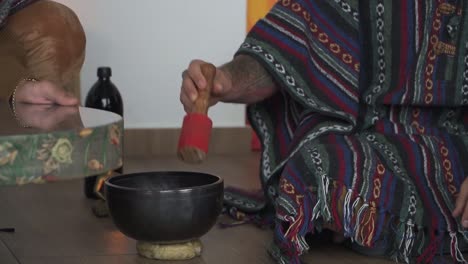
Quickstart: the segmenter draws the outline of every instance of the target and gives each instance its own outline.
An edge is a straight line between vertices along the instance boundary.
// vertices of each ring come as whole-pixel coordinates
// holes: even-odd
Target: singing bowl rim
[[[148,195],[156,194],[167,195],[178,193],[182,193],[199,192],[207,194],[211,191],[217,191],[219,185],[224,185],[224,180],[219,176],[212,174],[203,172],[176,170],[172,171],[168,170],[163,170],[161,171],[152,171],[140,172],[126,173],[119,175],[111,177],[105,181],[106,189],[110,188],[114,191],[127,193],[132,192],[144,193]],[[142,188],[122,186],[114,182],[123,179],[140,176],[145,177],[156,177],[162,175],[172,175],[180,177],[188,177],[196,175],[207,177],[205,176],[211,177],[215,180],[211,183],[185,187],[165,189],[149,188]]]

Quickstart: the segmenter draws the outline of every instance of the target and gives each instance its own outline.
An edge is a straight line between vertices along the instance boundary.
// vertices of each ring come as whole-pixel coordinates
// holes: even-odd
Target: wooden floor
[[[81,181],[76,180],[45,185],[39,185],[10,188],[0,188],[0,227],[16,227],[16,233],[0,233],[0,264],[103,264],[107,263],[118,264],[137,264],[166,263],[161,261],[152,261],[139,257],[136,252],[135,241],[124,236],[115,228],[110,218],[96,218],[91,212],[91,202],[83,197]],[[214,228],[202,238],[204,249],[202,256],[190,261],[176,262],[182,264],[206,264],[274,263],[265,250],[272,240],[271,231],[258,229],[252,226],[247,225],[228,229]],[[158,170],[192,170],[213,173],[223,177],[226,184],[240,187],[255,188],[259,186],[258,177],[258,157],[254,154],[244,157],[213,157],[201,166],[192,167],[181,163],[173,157],[156,158],[149,160],[125,160],[126,172]],[[315,245],[303,259],[307,263],[372,263],[381,264],[393,262],[358,255],[343,247],[326,244]]]

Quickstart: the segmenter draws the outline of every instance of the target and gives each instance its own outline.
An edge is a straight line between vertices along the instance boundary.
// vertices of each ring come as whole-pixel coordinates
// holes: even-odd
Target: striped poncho
[[[27,5],[38,0],[0,0],[0,30],[5,24],[8,16],[13,14],[23,8]]]
[[[324,223],[331,222],[355,243],[368,248],[384,247],[387,257],[409,263],[431,263],[439,253],[448,253],[457,261],[464,261],[459,246],[468,236],[458,219],[451,217],[457,194],[468,170],[468,111],[468,2],[461,0],[394,1],[390,0],[280,0],[268,14],[254,26],[237,53],[251,55],[264,65],[281,89],[276,95],[248,108],[249,118],[262,143],[261,178],[265,192],[275,208],[275,244],[270,252],[279,263],[300,263],[300,256],[309,249],[304,236],[322,229]]]

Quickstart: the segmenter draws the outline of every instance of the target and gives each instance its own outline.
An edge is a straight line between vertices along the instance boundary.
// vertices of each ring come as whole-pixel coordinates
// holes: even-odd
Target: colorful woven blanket
[[[23,8],[27,5],[38,0],[0,0],[0,29],[3,27],[6,22],[8,16],[13,14]]]
[[[261,178],[266,195],[275,208],[275,241],[270,253],[280,263],[301,263],[300,256],[310,249],[305,239],[308,234],[321,231],[325,223],[334,225],[356,244],[369,248],[384,247],[389,258],[408,263],[431,263],[446,247],[455,261],[465,262],[458,245],[468,237],[459,220],[451,216],[458,191],[468,171],[468,111],[468,4],[461,0],[394,1],[388,0],[281,0],[249,33],[237,54],[247,54],[261,62],[274,78],[281,92],[263,102],[248,106],[249,118],[262,143]]]

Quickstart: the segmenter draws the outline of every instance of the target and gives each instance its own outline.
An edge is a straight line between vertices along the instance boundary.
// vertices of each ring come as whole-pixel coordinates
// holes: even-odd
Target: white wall
[[[198,58],[210,61],[217,65],[228,61],[240,45],[245,35],[245,15],[246,3],[241,0],[79,0],[57,0],[73,9],[79,16],[87,35],[87,55],[82,75],[83,98],[96,80],[96,69],[100,66],[111,66],[113,71],[113,80],[121,92],[125,103],[124,115],[126,128],[180,127],[184,113],[179,100],[181,73],[192,59]],[[219,104],[208,112],[216,127],[235,126],[244,126],[244,106],[238,105]]]

